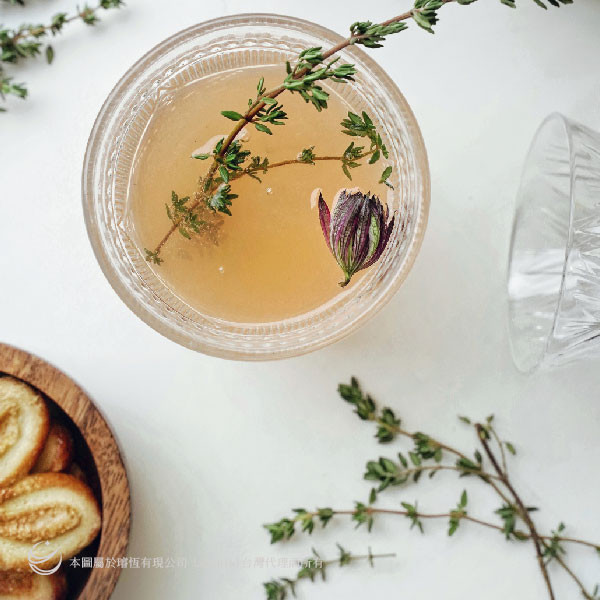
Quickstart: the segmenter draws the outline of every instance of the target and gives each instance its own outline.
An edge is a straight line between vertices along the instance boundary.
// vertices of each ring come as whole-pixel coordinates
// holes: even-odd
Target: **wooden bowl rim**
[[[106,420],[89,396],[67,375],[46,361],[25,351],[0,342],[0,373],[12,376],[32,385],[53,400],[73,421],[88,445],[98,472],[102,498],[102,526],[97,556],[107,558],[124,558],[129,542],[131,516],[131,504],[128,478],[117,442]],[[114,568],[94,568],[76,600],[108,600],[115,588],[121,569],[116,564]]]

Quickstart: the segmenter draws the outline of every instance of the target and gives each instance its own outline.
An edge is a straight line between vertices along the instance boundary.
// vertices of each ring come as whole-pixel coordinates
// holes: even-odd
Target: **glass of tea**
[[[322,156],[341,155],[351,141],[364,144],[363,138],[350,138],[342,133],[340,123],[350,112],[369,115],[387,147],[393,189],[380,182],[382,162],[352,169],[350,182],[339,160],[289,164],[231,182],[232,216],[200,206],[191,225],[202,234],[189,236],[191,229],[174,226],[173,211],[193,204],[211,161],[192,157],[210,157],[215,144],[230,133],[234,124],[221,111],[244,111],[261,86],[269,90],[286,78],[286,61],[294,61],[304,48],[336,46],[343,38],[324,28],[299,19],[272,15],[236,15],[202,23],[165,40],[136,63],[117,84],[102,107],[90,135],[83,172],[83,202],[88,233],[97,258],[111,285],[131,310],[160,333],[192,349],[220,357],[249,360],[281,358],[311,351],[348,335],[386,303],[407,276],[422,242],[428,214],[430,186],[426,153],[419,128],[406,101],[390,78],[364,51],[352,46],[339,53],[339,64],[354,63],[359,71],[352,83],[323,82],[323,87],[330,95],[327,109],[319,112],[299,95],[285,92],[278,98],[288,115],[284,127],[271,127],[272,135],[248,126],[236,138],[256,156],[268,157],[271,165],[295,159],[307,148]],[[329,204],[341,188],[355,188],[376,194],[394,217],[394,228],[381,259],[355,276],[347,287],[340,287],[341,272],[323,237],[314,195],[319,188]],[[147,260],[159,249],[160,261]]]
[[[600,357],[600,134],[568,119],[559,114],[552,114],[541,125],[535,136],[526,161],[517,200],[510,254],[508,280],[509,318],[513,356],[517,367],[525,372],[566,363],[578,358]]]

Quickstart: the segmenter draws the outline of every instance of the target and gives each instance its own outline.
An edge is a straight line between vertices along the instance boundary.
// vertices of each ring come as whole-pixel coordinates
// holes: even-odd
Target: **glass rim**
[[[556,332],[558,319],[562,309],[569,258],[572,247],[573,235],[573,224],[575,177],[574,161],[575,162],[573,138],[571,128],[571,121],[564,115],[556,111],[548,115],[538,127],[529,146],[524,165],[521,171],[521,181],[517,193],[517,203],[512,226],[509,251],[509,257],[506,283],[508,288],[513,272],[513,255],[515,248],[516,233],[519,225],[518,215],[519,205],[526,174],[529,170],[543,132],[552,124],[559,124],[564,134],[569,162],[568,197],[569,207],[569,219],[560,280],[560,285],[556,297],[556,303],[552,319],[552,324],[545,337],[544,345],[538,353],[535,363],[528,368],[524,368],[515,360],[515,364],[520,371],[526,374],[534,373],[540,369],[548,352],[549,346]],[[509,337],[512,357],[516,357],[516,351],[512,324],[514,312],[513,306],[509,295],[509,326],[511,330]]]
[[[350,334],[382,308],[398,289],[410,271],[422,244],[427,223],[430,203],[430,177],[426,149],[416,118],[401,92],[387,73],[366,52],[354,46],[345,50],[351,55],[355,55],[406,114],[406,127],[409,133],[421,190],[413,219],[414,230],[408,240],[403,260],[394,270],[390,279],[359,314],[341,325],[337,330],[303,345],[287,348],[277,347],[269,351],[259,352],[242,347],[234,351],[221,349],[210,344],[204,344],[156,317],[138,296],[129,289],[116,272],[99,232],[99,223],[94,207],[96,196],[92,175],[96,166],[103,141],[103,131],[108,127],[112,109],[118,104],[133,82],[151,68],[155,60],[173,51],[186,42],[210,33],[238,26],[257,26],[274,25],[300,32],[307,28],[316,37],[334,45],[342,41],[343,37],[325,27],[303,19],[270,13],[242,13],[213,19],[188,27],[159,42],[131,65],[115,85],[100,108],[88,139],[82,174],[82,201],[87,232],[95,256],[105,276],[118,296],[136,316],[163,335],[182,345],[209,355],[242,360],[269,360],[299,355],[321,348]],[[224,322],[235,326],[264,327],[265,323],[244,323]],[[295,318],[282,320],[277,323],[292,322]],[[310,313],[304,313],[296,318],[305,318]]]

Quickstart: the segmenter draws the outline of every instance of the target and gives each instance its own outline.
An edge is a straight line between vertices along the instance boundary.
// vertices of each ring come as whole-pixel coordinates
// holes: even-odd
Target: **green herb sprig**
[[[252,156],[250,150],[244,150],[241,141],[234,141],[221,156],[225,139],[220,139],[211,153],[198,153],[191,156],[195,159],[203,161],[214,157],[219,163],[217,174],[212,179],[201,178],[201,192],[197,193],[193,202],[188,203],[190,197],[186,196],[183,208],[176,200],[180,197],[173,190],[170,204],[166,205],[167,215],[172,225],[154,250],[144,249],[146,260],[160,266],[163,260],[160,256],[163,247],[176,230],[189,239],[192,235],[205,233],[201,226],[195,229],[188,226],[197,211],[207,206],[213,211],[231,215],[232,200],[239,196],[232,192],[231,184],[246,175],[262,183],[260,175],[277,168],[293,165],[314,165],[322,161],[336,161],[340,163],[343,172],[351,180],[351,170],[363,165],[366,158],[371,165],[377,162],[383,157],[388,158],[388,152],[379,133],[367,113],[363,111],[361,117],[349,111],[348,116],[341,124],[343,134],[368,138],[370,144],[368,149],[364,146],[357,146],[354,141],[338,155],[319,155],[315,153],[315,146],[302,149],[296,157],[278,162],[270,162],[268,157]],[[393,170],[389,166],[384,169],[380,182],[392,187],[388,180]],[[230,114],[234,111],[225,111],[228,119],[237,119],[240,113]],[[262,89],[262,79],[257,88]]]
[[[271,168],[291,164],[314,164],[316,160],[340,160],[344,174],[351,180],[350,170],[358,167],[362,158],[369,156],[371,165],[381,157],[388,158],[388,153],[380,134],[376,132],[372,121],[364,112],[362,116],[349,114],[342,124],[344,133],[368,139],[370,145],[369,150],[351,143],[340,157],[316,157],[313,152],[314,148],[303,149],[298,159],[271,163],[267,157],[252,157],[247,168],[242,168],[242,163],[251,153],[242,149],[242,143],[235,139],[246,126],[253,125],[257,131],[272,135],[272,126],[283,126],[288,117],[277,99],[284,92],[297,93],[320,112],[328,107],[329,94],[322,86],[322,82],[345,83],[354,81],[356,66],[351,64],[342,64],[336,55],[347,46],[361,45],[367,48],[380,48],[389,36],[405,30],[411,20],[421,28],[431,33],[438,20],[438,12],[443,6],[452,2],[462,5],[471,4],[477,0],[415,0],[413,7],[408,11],[381,23],[360,20],[350,25],[350,36],[335,46],[326,50],[321,47],[308,48],[300,52],[294,64],[286,62],[286,77],[280,85],[270,90],[264,88],[264,78],[259,79],[256,97],[249,99],[247,111],[224,110],[220,114],[236,123],[227,137],[220,140],[212,153],[201,154],[194,157],[203,160],[212,159],[206,175],[201,178],[203,194],[188,208],[193,212],[203,204],[214,210],[230,215],[231,201],[236,195],[217,193],[221,185],[243,175],[249,175],[259,180],[258,172],[266,173]],[[161,263],[160,254],[164,245],[175,231],[180,230],[180,221],[176,218],[169,229],[153,250],[145,249],[147,260],[156,264]],[[394,168],[389,164],[382,172],[379,183],[392,187],[389,181]],[[548,0],[551,5],[568,4],[573,0]],[[502,4],[515,8],[515,0],[501,0]],[[232,149],[235,158],[244,158],[233,166],[230,160]],[[547,8],[542,0],[533,0],[542,7]]]
[[[273,579],[263,584],[267,600],[284,600],[290,596],[296,597],[296,586],[302,580],[308,579],[312,582],[316,581],[319,576],[325,582],[328,567],[335,565],[342,567],[352,564],[359,561],[367,561],[372,568],[376,559],[388,558],[392,558],[396,556],[395,554],[372,554],[370,547],[367,554],[363,555],[354,555],[342,547],[341,545],[337,544],[339,556],[335,559],[324,560],[313,547],[312,552],[312,556],[301,562],[301,567],[295,578],[285,578]]]
[[[98,13],[102,10],[122,7],[125,3],[121,0],[100,0],[97,5],[91,6],[86,4],[78,8],[71,16],[64,12],[59,12],[52,17],[49,24],[23,24],[15,29],[5,27],[0,24],[0,63],[16,64],[26,59],[37,57],[43,52],[49,65],[52,63],[55,55],[54,47],[46,41],[49,37],[53,37],[60,33],[66,25],[74,21],[79,20],[90,26],[96,25],[100,20]],[[11,95],[23,99],[27,98],[28,92],[24,84],[13,84],[13,78],[5,74],[2,66],[0,64],[0,96],[2,100]],[[9,0],[11,4],[24,4],[23,0]],[[0,111],[6,111],[4,107],[0,107]]]
[[[553,561],[570,576],[586,600],[598,600],[598,585],[591,592],[566,562],[566,545],[573,544],[593,549],[600,557],[600,544],[565,536],[566,527],[563,522],[549,534],[540,534],[531,516],[538,508],[526,505],[515,488],[509,475],[507,454],[516,455],[515,446],[499,437],[494,425],[494,417],[490,416],[481,423],[473,422],[467,417],[459,417],[460,421],[473,429],[481,448],[474,451],[471,459],[467,453],[446,444],[423,432],[411,432],[403,428],[401,420],[389,406],[379,409],[373,398],[362,390],[357,380],[353,377],[349,384],[340,384],[338,391],[343,400],[354,407],[354,411],[361,420],[376,424],[375,437],[379,443],[387,445],[399,438],[407,438],[412,441],[413,448],[406,453],[398,452],[397,460],[384,457],[367,462],[363,478],[378,485],[372,488],[367,502],[356,502],[353,508],[340,510],[325,506],[312,511],[296,508],[293,515],[263,526],[268,531],[272,544],[288,540],[298,531],[312,534],[318,526],[325,527],[337,516],[347,516],[358,527],[364,525],[371,531],[376,518],[387,516],[402,517],[423,534],[425,530],[424,521],[444,519],[448,524],[448,535],[453,536],[464,521],[500,532],[508,541],[533,543],[550,600],[555,600],[549,569]],[[381,494],[393,488],[417,484],[425,472],[432,478],[441,471],[456,472],[459,477],[470,477],[489,486],[503,503],[495,512],[496,522],[473,516],[468,501],[468,492],[464,489],[455,507],[446,511],[426,512],[420,510],[417,503],[401,502],[401,508],[379,508],[376,504]]]

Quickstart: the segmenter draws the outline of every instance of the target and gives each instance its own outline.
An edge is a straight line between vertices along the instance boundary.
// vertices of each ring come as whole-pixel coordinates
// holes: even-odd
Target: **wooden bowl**
[[[80,440],[75,439],[77,458],[83,461],[86,474],[101,506],[102,514],[102,527],[99,536],[83,555],[88,556],[119,558],[125,557],[129,539],[130,521],[130,495],[127,477],[118,446],[108,425],[91,400],[79,386],[63,373],[44,361],[28,353],[0,343],[0,373],[20,379],[38,390],[50,401],[50,410],[62,410],[81,435]],[[106,600],[111,596],[120,573],[120,567],[108,568],[88,568],[68,569],[75,572],[75,581],[69,591],[69,600]],[[86,453],[89,458],[86,465]]]

